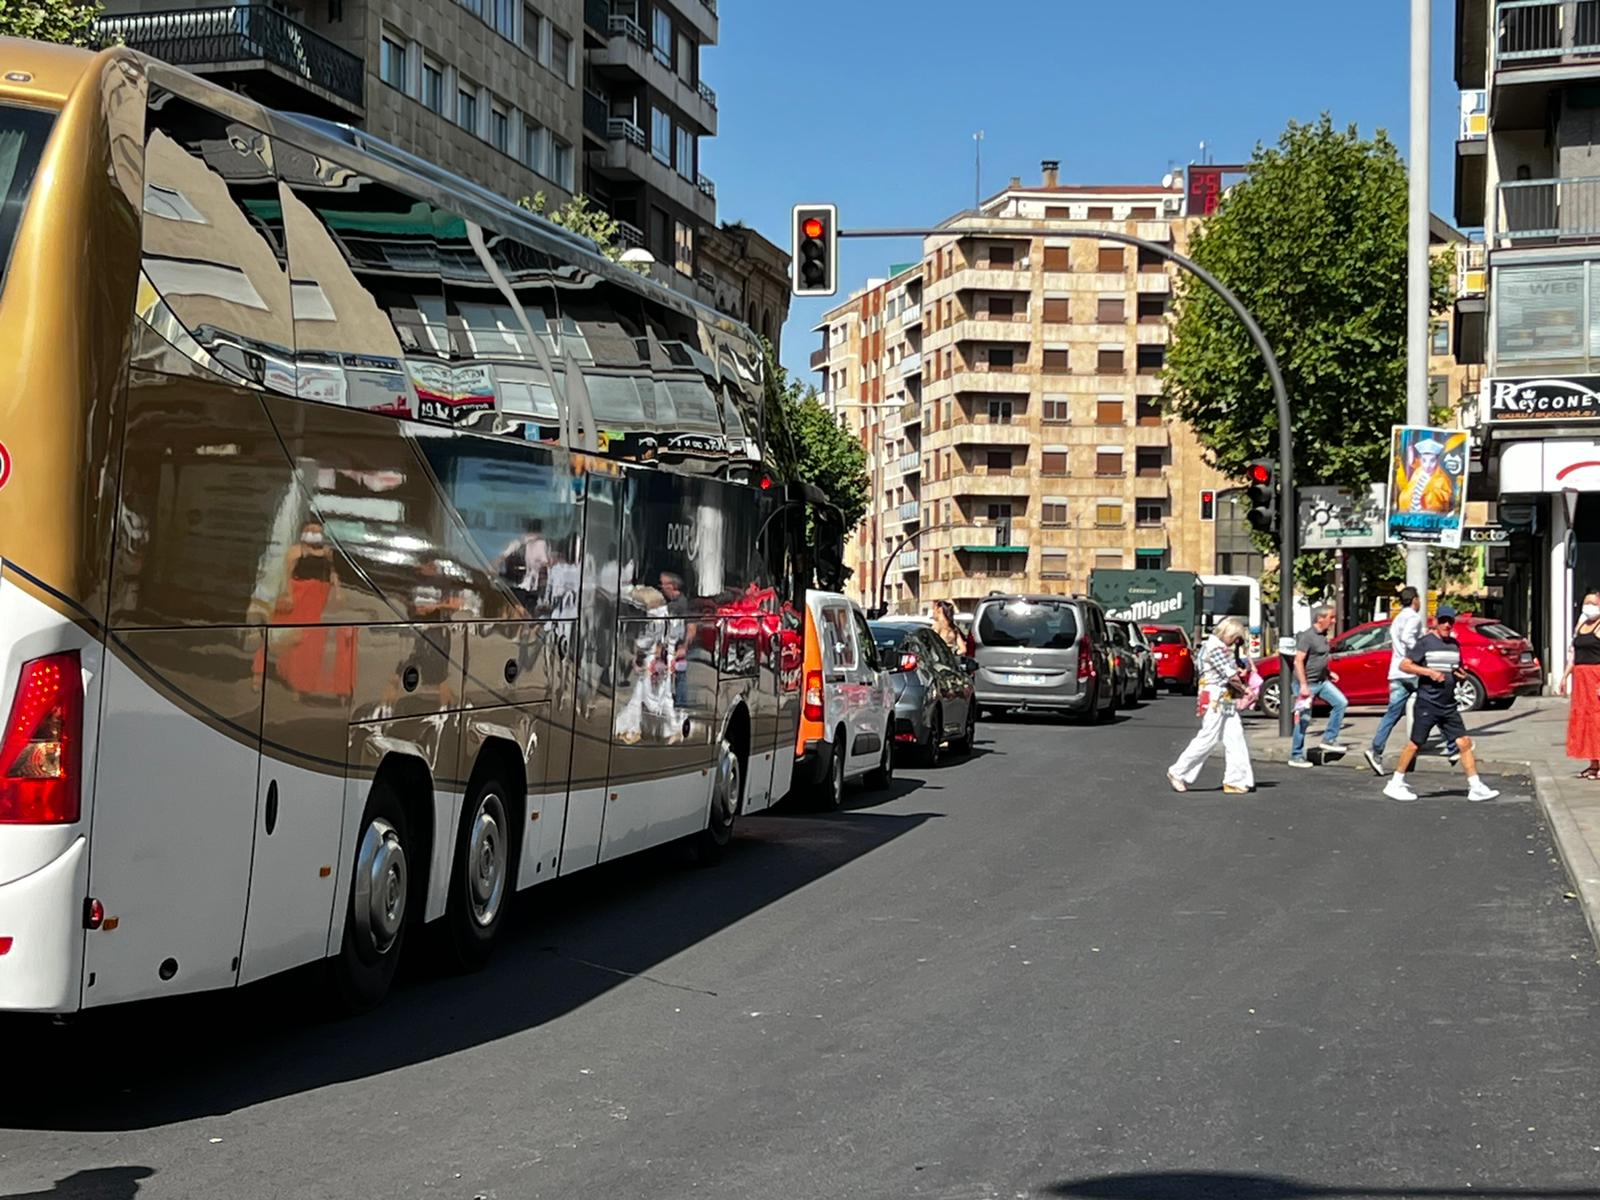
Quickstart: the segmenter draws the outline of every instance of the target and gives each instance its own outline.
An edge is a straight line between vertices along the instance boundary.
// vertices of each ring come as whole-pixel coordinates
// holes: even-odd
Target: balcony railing
[[[716,196],[716,187],[714,181],[702,174],[697,176],[696,185],[699,191],[708,198],[715,200]]]
[[[912,328],[922,323],[922,309],[920,304],[910,304],[901,310],[900,317],[902,327],[907,329]]]
[[[1570,58],[1591,58],[1600,56],[1600,0],[1503,0],[1495,6],[1495,55],[1497,63],[1523,65],[1530,61]]]
[[[921,373],[922,367],[922,356],[919,352],[905,356],[900,365],[900,375],[907,376]]]
[[[583,100],[583,113],[585,129],[603,139],[608,136],[609,102],[606,98],[593,92],[585,90]]]
[[[624,140],[642,149],[647,145],[644,130],[635,122],[629,118],[613,118],[607,120],[607,137],[611,140]]]
[[[1498,187],[1497,235],[1511,241],[1552,240],[1600,240],[1600,177],[1573,177],[1547,180],[1520,180],[1501,183]]]
[[[642,47],[649,47],[649,39],[643,27],[630,16],[612,13],[608,20],[607,28],[610,35],[623,37]]]
[[[1458,249],[1457,260],[1457,298],[1481,297],[1486,291],[1487,267],[1487,248],[1481,243],[1473,243]]]
[[[213,66],[262,62],[276,66],[360,108],[364,103],[365,61],[276,10],[263,4],[220,6],[100,17],[95,26],[95,36],[102,44],[118,43],[179,66]]]
[[[630,248],[643,247],[645,242],[644,231],[627,222],[618,220],[617,224],[618,228],[617,239],[623,245]]]
[[[810,367],[814,370],[823,368],[829,360],[830,351],[826,347],[812,352],[810,356]]]
[[[898,558],[898,565],[902,571],[919,571],[919,562],[918,551],[913,548],[901,552]]]
[[[903,473],[912,473],[919,472],[921,467],[920,453],[915,452],[902,455],[898,462],[898,468]]]
[[[912,500],[899,505],[898,515],[902,522],[914,522],[919,520],[919,514],[920,510],[918,501]]]
[[[717,93],[705,83],[700,81],[697,89],[701,99],[707,103],[713,109],[717,107]]]

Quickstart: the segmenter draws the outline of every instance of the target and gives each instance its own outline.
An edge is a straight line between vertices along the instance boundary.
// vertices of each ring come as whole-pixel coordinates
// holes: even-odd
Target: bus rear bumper
[[[0,1011],[63,1013],[77,1011],[81,1006],[81,977],[83,958],[83,907],[87,889],[88,858],[85,839],[79,836],[61,855],[40,869],[0,887],[0,970]]]

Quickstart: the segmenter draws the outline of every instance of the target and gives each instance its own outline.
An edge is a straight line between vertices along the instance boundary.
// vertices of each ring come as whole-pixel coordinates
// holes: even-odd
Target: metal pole
[[[1293,633],[1293,566],[1297,552],[1296,508],[1294,494],[1293,445],[1289,402],[1277,360],[1256,321],[1235,294],[1198,264],[1162,244],[1119,232],[1050,229],[1050,237],[1111,242],[1142,248],[1191,273],[1220,297],[1240,321],[1263,360],[1274,395],[1278,417],[1280,483],[1279,512],[1280,543],[1278,624],[1280,639]],[[1016,237],[1025,231],[1001,225],[981,225],[928,228],[839,230],[839,238],[909,238]],[[1291,732],[1293,681],[1291,658],[1280,655],[1279,733],[1286,736]]]
[[[981,181],[981,148],[985,135],[984,131],[980,130],[974,134],[975,148],[975,192],[974,209],[980,208],[982,202]]]
[[[1429,155],[1431,0],[1411,0],[1408,287],[1407,356],[1407,424],[1429,425],[1428,380],[1428,351],[1431,310],[1429,245],[1430,219],[1429,194]],[[1415,545],[1406,547],[1406,582],[1426,598],[1429,580],[1427,547]]]

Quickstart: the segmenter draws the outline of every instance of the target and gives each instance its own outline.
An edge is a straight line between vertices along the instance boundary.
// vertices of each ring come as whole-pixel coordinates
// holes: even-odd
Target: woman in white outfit
[[[1198,778],[1203,765],[1220,741],[1224,751],[1224,793],[1242,794],[1253,790],[1254,782],[1248,747],[1238,709],[1238,698],[1245,692],[1247,670],[1242,670],[1237,654],[1247,635],[1243,620],[1233,616],[1222,620],[1200,648],[1199,705],[1203,714],[1201,728],[1166,774],[1174,791],[1183,792]]]

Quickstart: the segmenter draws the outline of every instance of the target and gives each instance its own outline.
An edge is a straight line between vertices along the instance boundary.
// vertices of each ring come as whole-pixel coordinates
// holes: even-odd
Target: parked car
[[[802,718],[796,748],[795,787],[812,789],[820,805],[834,810],[842,804],[846,782],[860,777],[873,789],[887,788],[893,780],[893,692],[863,611],[842,594],[812,590],[807,592],[802,687]]]
[[[1109,620],[1109,624],[1120,645],[1124,639],[1134,662],[1138,696],[1142,699],[1153,699],[1157,696],[1159,679],[1155,652],[1138,623],[1130,620]]]
[[[1082,596],[1035,596],[994,593],[979,602],[973,622],[974,655],[979,666],[974,679],[979,703],[984,709],[1000,712],[1010,709],[1055,711],[1103,721],[1114,711],[1116,682],[1113,671],[1112,640],[1101,605]]]
[[[1179,625],[1143,624],[1140,629],[1151,644],[1156,660],[1157,673],[1160,683],[1171,691],[1192,694],[1196,691],[1197,673],[1193,648],[1187,631]]]
[[[1107,627],[1110,638],[1111,673],[1114,683],[1113,688],[1114,706],[1119,709],[1130,707],[1142,697],[1138,666],[1125,632],[1108,618]]]
[[[894,699],[894,742],[896,747],[917,751],[924,764],[938,765],[946,745],[959,754],[970,753],[976,732],[977,706],[970,668],[976,669],[975,659],[959,659],[927,624],[915,621],[885,620],[869,623],[882,662],[887,670]]]
[[[1462,663],[1468,674],[1456,684],[1456,700],[1462,711],[1509,707],[1517,696],[1538,694],[1542,688],[1542,667],[1528,639],[1497,620],[1462,614],[1455,623],[1455,635],[1461,644]],[[1337,685],[1353,705],[1380,706],[1388,703],[1388,673],[1392,652],[1388,621],[1373,621],[1352,627],[1332,640],[1331,670],[1340,676]],[[1276,717],[1279,701],[1279,658],[1275,655],[1260,658],[1255,667],[1265,680],[1260,703],[1263,711]],[[1326,706],[1318,702],[1314,711],[1324,711]]]

